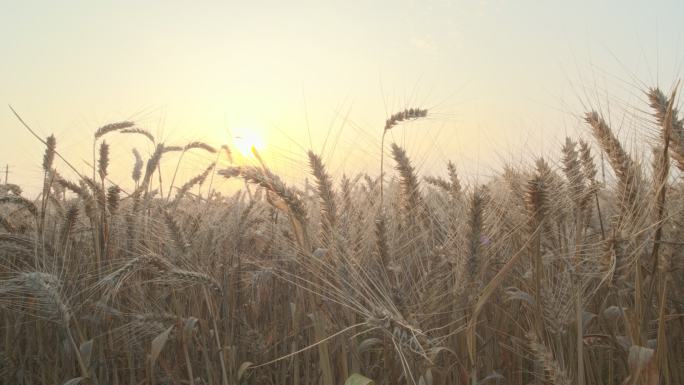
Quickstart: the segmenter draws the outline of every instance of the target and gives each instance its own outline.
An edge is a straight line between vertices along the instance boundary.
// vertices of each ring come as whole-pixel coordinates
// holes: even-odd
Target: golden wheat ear
[[[383,202],[384,190],[384,146],[386,133],[400,123],[407,120],[412,120],[426,117],[428,113],[428,109],[410,108],[392,115],[386,120],[381,139],[381,149],[380,180],[380,194],[381,206]]]
[[[94,136],[95,141],[100,138],[109,133],[121,130],[130,128],[134,126],[134,122],[130,121],[123,121],[121,122],[111,123],[100,127],[95,131]]]
[[[616,137],[607,122],[595,111],[590,111],[585,116],[585,121],[592,129],[592,133],[601,148],[608,158],[608,161],[616,176],[618,181],[618,201],[621,209],[617,219],[619,226],[625,226],[630,227],[636,225],[638,226],[639,216],[643,209],[639,206],[639,202],[643,193],[644,186],[641,174],[641,168],[624,149],[621,143]]]
[[[106,141],[102,141],[100,145],[99,153],[98,166],[98,173],[100,177],[103,182],[107,174],[107,169],[109,165],[109,146]]]
[[[316,192],[319,197],[321,218],[321,235],[322,245],[325,249],[333,246],[334,233],[337,222],[337,207],[334,189],[332,179],[328,173],[320,157],[309,150],[308,154],[311,171],[316,180]]]
[[[662,128],[661,133],[663,140],[669,143],[668,147],[672,152],[672,157],[675,161],[678,168],[684,172],[684,122],[678,116],[679,111],[674,105],[674,92],[672,97],[668,98],[658,87],[650,89],[647,93],[650,103],[650,107],[654,110],[654,115],[658,124]]]

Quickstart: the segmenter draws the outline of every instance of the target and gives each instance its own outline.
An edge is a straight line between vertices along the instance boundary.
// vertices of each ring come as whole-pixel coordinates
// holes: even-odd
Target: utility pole
[[[5,171],[5,183],[7,186],[8,182],[9,166],[9,164],[6,164]]]

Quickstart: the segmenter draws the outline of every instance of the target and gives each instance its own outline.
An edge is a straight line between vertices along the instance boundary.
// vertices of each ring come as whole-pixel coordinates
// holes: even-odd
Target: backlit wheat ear
[[[189,143],[184,146],[183,151],[188,151],[194,149],[201,149],[207,152],[212,153],[216,153],[217,151],[214,147],[206,143],[198,141],[194,141]]]
[[[618,223],[633,223],[633,217],[640,211],[637,206],[639,197],[643,187],[641,182],[640,169],[624,149],[606,122],[594,111],[586,114],[585,120],[592,128],[593,135],[605,153],[607,154],[610,165],[618,179],[618,183],[619,203],[621,208],[621,212],[618,218]]]
[[[129,121],[125,121],[121,122],[113,123],[98,128],[94,134],[92,149],[92,178],[95,179],[96,177],[96,145],[98,140],[107,134],[113,132],[132,127],[134,126],[134,123]]]
[[[70,237],[73,233],[78,219],[79,209],[77,204],[73,204],[67,208],[61,228],[59,237],[60,241],[60,249],[64,250]]]
[[[678,136],[682,130],[682,122],[677,119],[677,110],[674,106],[674,101],[676,94],[674,90],[669,99],[665,98],[668,102],[663,111],[661,104],[656,104],[654,101],[658,95],[658,100],[663,97],[659,90],[656,89],[651,91],[652,99],[652,106],[656,111],[656,117],[662,129],[663,147],[660,149],[656,146],[654,157],[654,189],[656,193],[657,208],[655,209],[660,213],[657,215],[661,216],[665,199],[664,193],[665,193],[667,179],[669,175],[669,149],[674,144],[673,152],[677,157],[677,144]]]
[[[346,174],[343,174],[340,183],[341,196],[342,204],[342,211],[343,215],[349,215],[353,207],[352,192],[352,185],[351,181]]]
[[[185,254],[187,250],[189,245],[186,240],[184,235],[177,221],[168,211],[164,210],[163,212],[164,220],[171,237],[176,247],[181,254]]]
[[[210,172],[214,169],[216,163],[212,163],[201,173],[197,175],[189,180],[178,189],[176,196],[170,205],[175,205],[180,202],[183,196],[193,187],[197,185],[202,185],[208,176]]]
[[[311,171],[316,180],[316,189],[320,202],[321,220],[323,247],[330,247],[333,239],[333,234],[337,219],[337,207],[335,201],[335,194],[333,189],[332,180],[330,176],[327,172],[319,156],[309,150],[308,154]]]
[[[608,125],[604,120],[597,112],[591,111],[585,115],[586,122],[593,128],[592,132],[594,136],[603,150],[609,156],[609,162],[616,175],[623,183],[627,184],[634,167],[634,162],[624,149]]]
[[[579,149],[582,168],[582,172],[588,183],[585,190],[585,195],[582,204],[585,208],[585,222],[588,226],[591,222],[593,214],[591,200],[594,200],[599,219],[602,237],[605,239],[605,230],[603,226],[603,222],[600,211],[600,206],[598,196],[598,192],[600,188],[599,184],[596,179],[597,169],[588,143],[583,140],[579,140],[580,149]]]
[[[117,211],[119,207],[120,199],[120,194],[121,190],[119,186],[113,185],[115,186],[110,186],[107,190],[107,208],[111,215],[114,215]]]
[[[402,191],[402,196],[404,200],[404,208],[407,215],[417,215],[421,209],[422,211],[423,199],[420,190],[419,180],[411,163],[404,149],[394,143],[392,145],[392,154],[396,164],[396,170],[399,171]]]
[[[152,176],[157,168],[165,151],[166,147],[162,144],[158,144],[154,152],[148,160],[146,166],[145,172],[142,183],[140,185],[139,190],[146,190],[150,184]]]
[[[525,192],[525,201],[528,212],[532,221],[532,228],[537,226],[544,220],[547,205],[546,200],[547,188],[546,190],[545,180],[542,175],[536,174],[527,182],[527,188]]]
[[[580,251],[580,246],[582,234],[582,228],[584,225],[580,219],[586,210],[587,203],[584,180],[578,153],[576,149],[576,143],[569,138],[566,138],[566,142],[562,149],[563,156],[562,160],[563,164],[563,171],[568,182],[570,197],[574,204],[576,218],[575,233],[575,260],[581,260]],[[577,292],[575,300],[575,314],[577,339],[576,343],[578,356],[577,359],[578,376],[580,379],[579,383],[584,385],[584,348],[583,343],[584,327],[582,317],[582,297],[581,288],[577,287],[582,283],[577,281],[575,288]]]
[[[90,198],[89,192],[82,186],[76,184],[67,180],[60,178],[57,182],[64,188],[76,194],[81,198],[85,200],[86,199]]]
[[[568,182],[570,191],[570,195],[577,207],[582,207],[586,202],[584,188],[584,180],[578,153],[576,147],[578,145],[569,138],[566,138],[566,142],[562,149],[563,156],[562,160],[563,164],[563,171]]]
[[[153,143],[156,143],[156,140],[154,136],[148,131],[144,129],[137,127],[134,127],[130,128],[126,128],[122,129],[118,132],[128,134],[134,134],[141,135],[145,137]]]
[[[663,143],[663,148],[654,155],[654,186],[655,200],[654,221],[656,225],[650,259],[651,259],[652,282],[647,291],[647,299],[651,298],[656,290],[655,280],[663,282],[659,285],[658,308],[657,312],[658,316],[657,341],[658,365],[666,371],[669,363],[666,352],[667,339],[665,333],[665,323],[664,319],[666,310],[667,286],[667,272],[671,263],[670,259],[661,252],[661,240],[663,236],[663,223],[665,216],[666,195],[668,190],[667,181],[669,174],[670,161],[669,156],[670,148],[674,147],[673,151],[677,160],[681,159],[678,152],[679,148],[677,141],[681,140],[682,123],[677,119],[677,111],[674,104],[679,83],[673,90],[663,114],[662,109],[657,109],[657,117],[662,129]],[[647,306],[645,318],[649,318],[650,310]]]
[[[423,179],[425,182],[438,188],[442,190],[447,193],[451,193],[451,184],[442,178],[429,176],[424,176]]]
[[[406,120],[422,118],[427,116],[428,110],[426,109],[410,108],[392,115],[386,120],[381,140],[381,152],[380,177],[380,194],[381,206],[383,202],[384,190],[384,145],[386,133],[398,124]]]
[[[103,181],[107,175],[107,170],[109,163],[109,146],[106,141],[102,141],[100,145],[99,153],[98,168],[99,176]]]
[[[582,140],[579,141],[580,147],[580,156],[582,167],[582,171],[585,178],[589,181],[589,185],[593,187],[598,185],[597,180],[596,182],[597,169],[588,143]]]
[[[311,252],[311,246],[309,242],[307,231],[308,218],[306,208],[298,191],[286,185],[280,178],[265,167],[260,168],[251,166],[244,167],[232,167],[219,171],[219,174],[227,178],[235,177],[239,176],[248,182],[259,185],[264,188],[284,204],[279,206],[278,202],[272,202],[275,207],[286,212],[290,219],[300,247],[306,252]]]
[[[452,196],[457,201],[460,197],[462,187],[457,173],[456,166],[450,161],[448,161],[447,166]]]
[[[525,203],[528,213],[528,230],[530,234],[538,233],[538,229],[544,228],[546,224],[548,209],[548,193],[549,187],[547,184],[548,179],[546,173],[547,170],[543,162],[538,162],[538,166],[537,170],[530,180],[528,180],[525,192]],[[543,274],[541,250],[541,234],[534,238],[534,243],[532,248],[533,260],[535,270],[534,275],[535,297],[537,329],[540,333],[543,328],[542,324],[544,315],[540,312],[543,308],[542,302],[542,286]]]
[[[670,113],[670,130],[668,135],[669,147],[672,152],[672,156],[675,161],[677,166],[680,170],[684,171],[684,122],[678,116],[678,109],[673,107]],[[658,123],[662,129],[662,135],[664,139],[666,135],[665,128],[669,124],[665,121],[668,119],[668,107],[671,101],[659,88],[652,88],[647,92],[649,99],[651,108],[655,111],[654,114]]]
[[[50,197],[51,186],[54,182],[57,175],[56,171],[53,170],[52,167],[56,153],[56,140],[53,134],[46,139],[46,148],[43,160],[43,167],[44,173],[42,197],[40,205],[40,218],[37,223],[38,231],[42,234],[44,233],[44,229],[48,202],[54,201],[54,197]]]
[[[468,284],[472,285],[478,282],[477,278],[482,260],[482,255],[481,251],[483,242],[483,214],[487,198],[487,192],[484,186],[475,189],[472,195],[469,211],[468,220],[468,250],[466,266],[466,271],[468,275]]]
[[[206,143],[198,141],[194,141],[187,144],[182,148],[182,152],[179,158],[170,183],[168,192],[167,197],[167,202],[171,195],[179,168],[186,152],[195,149],[200,149],[213,154],[217,152],[215,148]],[[202,181],[206,178],[206,174],[202,180]]]
[[[221,150],[223,150],[226,156],[226,159],[230,162],[228,163],[233,163],[233,159],[232,152],[228,146],[229,145],[222,145],[221,148]]]
[[[76,185],[76,184],[61,178],[58,178],[56,182],[66,190],[68,190],[76,194],[83,202],[86,209],[86,213],[88,217],[92,219],[94,214],[94,201],[92,196],[84,185]]]
[[[178,152],[182,152],[184,149],[184,147],[183,146],[173,145],[167,145],[169,146],[164,146],[162,153]]]
[[[404,121],[414,119],[422,118],[427,116],[428,110],[426,109],[413,108],[409,108],[399,112],[392,115],[386,120],[385,125],[385,130],[389,130],[398,124]]]
[[[42,167],[45,172],[49,172],[52,168],[54,162],[56,145],[56,139],[54,135],[50,135],[46,140],[47,145],[46,146],[45,154],[44,154]]]
[[[100,207],[104,207],[106,203],[106,194],[102,186],[92,179],[88,177],[83,177],[83,181],[87,187],[91,190],[92,195],[95,199],[99,206]]]
[[[305,221],[307,217],[306,209],[298,191],[293,188],[289,187],[276,175],[269,170],[265,170],[254,167],[242,167],[237,169],[240,175],[249,182],[259,185],[273,192],[284,201],[297,219]]]
[[[94,135],[95,141],[108,133],[120,130],[129,128],[134,126],[134,122],[130,121],[121,121],[123,122],[118,122],[105,125],[97,129]]]
[[[138,183],[142,175],[142,171],[143,163],[142,158],[139,153],[136,149],[133,149],[132,152],[134,156],[135,160],[134,167],[132,173],[132,178],[134,182]]]

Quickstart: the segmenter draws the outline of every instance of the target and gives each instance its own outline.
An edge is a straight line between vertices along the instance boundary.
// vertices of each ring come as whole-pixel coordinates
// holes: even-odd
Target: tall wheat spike
[[[323,247],[331,248],[334,237],[335,228],[337,221],[337,207],[335,194],[331,177],[327,172],[320,157],[309,150],[308,154],[311,171],[316,180],[316,189],[320,200],[321,224]]]

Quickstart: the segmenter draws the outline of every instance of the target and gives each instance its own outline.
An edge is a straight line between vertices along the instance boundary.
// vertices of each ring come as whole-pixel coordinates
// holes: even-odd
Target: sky
[[[428,118],[394,128],[387,138],[404,146],[421,174],[444,175],[446,160],[453,160],[466,179],[474,180],[494,173],[504,163],[528,162],[541,154],[555,159],[566,135],[589,136],[579,117],[586,109],[598,107],[607,112],[620,134],[631,140],[647,131],[625,111],[645,108],[643,88],[657,85],[668,90],[681,74],[683,59],[681,17],[684,7],[681,1],[384,1],[68,1],[0,1],[0,132],[0,166],[9,165],[9,180],[35,192],[41,182],[42,145],[24,129],[8,108],[10,104],[40,136],[56,135],[58,150],[83,172],[90,167],[93,133],[100,125],[130,119],[168,145],[200,140],[219,146],[226,143],[239,153],[241,137],[260,142],[264,160],[287,180],[299,184],[306,175],[306,150],[319,152],[333,175],[379,172],[380,140],[386,117],[407,107],[429,108]],[[148,155],[152,148],[141,139],[113,133],[105,138],[113,150],[112,179],[123,184],[130,183],[133,147]],[[215,158],[194,152],[185,157],[179,171],[180,181],[195,175]],[[173,170],[178,158],[168,157],[164,169]],[[255,162],[247,153],[235,160],[239,163]]]

